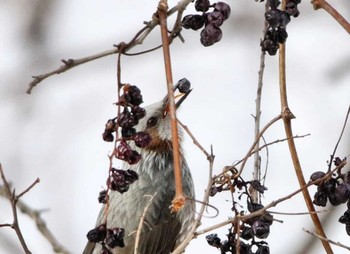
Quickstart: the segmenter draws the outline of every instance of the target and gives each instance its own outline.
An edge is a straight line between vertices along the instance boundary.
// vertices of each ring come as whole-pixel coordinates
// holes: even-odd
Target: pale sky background
[[[81,253],[86,243],[86,232],[94,226],[100,206],[95,199],[105,183],[108,166],[108,154],[113,146],[101,139],[105,121],[115,116],[116,86],[116,56],[111,56],[83,65],[63,74],[44,80],[30,95],[24,94],[32,76],[50,71],[58,67],[61,59],[85,57],[112,48],[113,44],[130,39],[156,11],[157,1],[115,0],[96,1],[88,0],[64,1],[19,0],[0,2],[1,57],[0,64],[0,161],[8,178],[19,193],[38,177],[42,181],[21,199],[35,209],[49,209],[42,216],[58,240],[73,253]],[[230,19],[224,24],[222,41],[209,48],[201,46],[198,32],[184,30],[182,34],[187,42],[175,41],[171,50],[174,82],[184,77],[192,82],[193,91],[179,113],[179,119],[184,122],[208,151],[213,144],[215,156],[214,174],[220,173],[223,167],[243,157],[253,142],[255,102],[260,56],[259,42],[262,35],[264,4],[250,0],[228,1],[232,10]],[[324,10],[314,11],[308,0],[299,5],[301,15],[288,25],[287,56],[287,80],[289,105],[296,118],[292,123],[295,134],[312,134],[296,141],[306,180],[313,171],[327,169],[327,163],[337,141],[350,100],[350,37]],[[122,81],[137,85],[142,91],[146,105],[162,98],[166,91],[163,59],[160,50],[142,56],[122,58]],[[299,188],[286,143],[279,143],[269,148],[269,166],[266,184],[269,190],[264,195],[263,204],[267,204]],[[275,222],[267,239],[272,253],[299,254],[299,248],[312,238],[301,229],[314,230],[308,215],[281,216],[274,215],[284,223]],[[262,126],[281,112],[278,85],[278,57],[267,56],[262,103]],[[202,198],[207,181],[208,163],[204,156],[187,136],[184,144],[186,156],[194,177],[197,199]],[[21,229],[32,253],[53,253],[50,245],[37,231],[33,222],[24,215],[20,214]],[[344,226],[336,221],[347,208],[344,204],[335,211],[326,229],[329,238],[350,245]],[[204,218],[202,229],[227,219],[231,206],[228,195],[218,195],[210,202],[221,211],[217,218]],[[0,253],[23,253],[14,231],[9,228],[0,228]],[[307,211],[302,199],[299,195],[274,208],[273,211],[297,213]],[[185,253],[215,254],[220,252],[207,244],[203,235],[191,242]],[[265,138],[268,142],[284,138],[283,124],[279,122],[266,132]],[[9,202],[0,197],[0,223],[12,222]],[[144,45],[134,48],[134,52],[157,45],[161,41],[156,28]],[[349,156],[349,125],[336,155],[342,157]],[[334,0],[334,5],[346,18],[350,18],[350,4],[346,1]],[[306,253],[315,254],[323,253],[319,242]],[[243,175],[247,180],[251,177],[252,161],[250,160]],[[224,240],[228,226],[215,232]],[[347,253],[342,248],[334,247],[335,253]],[[194,13],[192,6],[185,13]],[[172,7],[178,1],[168,1]],[[267,162],[263,151],[263,166]],[[312,196],[316,188],[310,188]]]

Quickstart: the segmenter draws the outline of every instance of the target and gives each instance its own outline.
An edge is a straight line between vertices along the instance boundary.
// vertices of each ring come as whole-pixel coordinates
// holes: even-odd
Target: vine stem
[[[306,185],[296,148],[293,136],[291,121],[291,119],[295,118],[288,106],[287,94],[286,85],[286,74],[285,51],[285,44],[280,44],[279,51],[279,78],[280,94],[282,115],[285,131],[289,148],[290,153],[294,167],[297,178],[299,182],[300,188]],[[308,189],[304,188],[302,192],[305,202],[311,217],[316,229],[317,234],[321,236],[326,239],[327,238],[321,223],[313,205]],[[322,243],[324,248],[327,254],[333,254],[333,251],[328,241],[321,238]]]
[[[176,117],[176,113],[175,100],[173,90],[173,82],[171,62],[168,33],[167,24],[167,15],[168,5],[166,0],[160,0],[158,7],[158,11],[159,21],[161,29],[161,33],[163,48],[163,53],[168,94],[168,113],[170,117],[171,125],[172,140],[173,156],[174,166],[175,184],[176,190],[175,197],[172,202],[172,212],[178,212],[184,205],[186,199],[183,193],[182,184],[182,179],[180,157],[179,142],[177,121]]]

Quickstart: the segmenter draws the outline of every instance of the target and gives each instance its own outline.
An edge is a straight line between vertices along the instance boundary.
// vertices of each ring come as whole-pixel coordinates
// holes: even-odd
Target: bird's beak
[[[176,95],[175,96],[175,107],[177,110],[180,106],[185,100],[192,90],[191,88],[188,92],[184,93],[180,93]],[[166,95],[163,100],[164,110],[164,117],[166,116],[169,110],[168,99],[168,95]],[[177,87],[175,86],[174,85],[173,91],[175,92]]]

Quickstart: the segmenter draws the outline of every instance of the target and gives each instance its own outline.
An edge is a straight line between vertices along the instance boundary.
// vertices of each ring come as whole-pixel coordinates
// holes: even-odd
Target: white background
[[[94,225],[100,206],[95,199],[105,183],[108,166],[108,155],[113,145],[102,141],[101,134],[108,119],[115,116],[116,86],[116,56],[111,56],[83,65],[63,74],[54,76],[40,83],[31,95],[24,94],[32,76],[50,71],[58,67],[61,59],[85,57],[111,48],[113,44],[130,39],[156,11],[157,1],[91,1],[4,1],[0,3],[1,58],[0,64],[0,161],[7,177],[19,193],[38,177],[42,181],[21,199],[35,209],[49,209],[41,214],[57,239],[73,253],[80,253],[86,243],[86,234]],[[191,81],[193,90],[179,114],[180,120],[186,124],[208,151],[213,144],[215,156],[215,174],[220,173],[223,167],[243,158],[254,139],[254,126],[255,102],[260,56],[259,42],[262,35],[264,3],[242,0],[229,2],[232,10],[231,17],[222,27],[224,35],[221,42],[209,48],[200,45],[198,32],[183,30],[185,44],[176,39],[171,50],[174,81],[185,77]],[[309,137],[295,140],[306,179],[315,170],[326,170],[327,162],[339,135],[350,99],[350,37],[324,10],[314,11],[308,0],[299,5],[301,15],[288,25],[287,56],[287,80],[289,105],[296,118],[292,123],[295,135],[311,133]],[[164,69],[161,50],[144,55],[122,58],[122,80],[141,88],[146,105],[162,98],[166,92]],[[299,188],[286,143],[279,143],[269,148],[269,164],[266,185],[269,190],[264,194],[263,204],[267,204]],[[284,223],[274,222],[268,241],[272,253],[302,253],[300,248],[311,239],[301,228],[314,230],[308,215],[274,216]],[[280,113],[278,81],[278,57],[267,56],[262,103],[262,126]],[[184,145],[188,162],[192,170],[198,199],[202,198],[207,181],[208,164],[205,157],[187,136]],[[36,229],[33,221],[20,214],[20,225],[32,253],[53,253],[51,247]],[[326,226],[328,238],[350,245],[344,225],[337,223],[338,218],[346,209],[344,204],[331,215],[323,213],[325,217],[332,216]],[[221,211],[217,218],[204,218],[201,229],[222,221],[232,215],[229,195],[218,195],[210,202]],[[14,231],[9,228],[0,228],[0,253],[23,253]],[[275,211],[295,213],[308,211],[299,195],[271,209]],[[191,242],[185,253],[220,253],[207,244],[203,235]],[[285,137],[282,122],[278,122],[264,135],[268,142]],[[0,224],[12,221],[9,201],[0,198]],[[133,52],[160,44],[159,30],[155,30],[142,46],[135,48]],[[349,156],[349,126],[338,149],[337,157]],[[331,1],[348,19],[350,4],[342,1]],[[309,254],[324,253],[318,241],[315,247],[308,250]],[[251,178],[252,160],[247,164],[244,178]],[[30,28],[30,22],[43,29],[37,36]],[[226,227],[215,231],[223,240],[227,231]],[[346,253],[343,249],[334,246],[335,253]],[[195,12],[191,6],[185,14]],[[178,1],[168,1],[172,7]],[[267,162],[263,151],[263,166]],[[33,16],[42,18],[33,21]]]

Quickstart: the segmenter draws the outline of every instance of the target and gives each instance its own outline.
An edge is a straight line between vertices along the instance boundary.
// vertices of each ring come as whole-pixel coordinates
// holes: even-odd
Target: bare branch
[[[336,242],[327,238],[325,238],[317,234],[306,229],[302,229],[307,233],[310,234],[320,239],[328,242],[343,248],[349,250],[350,252],[350,247],[343,244],[339,242]]]

